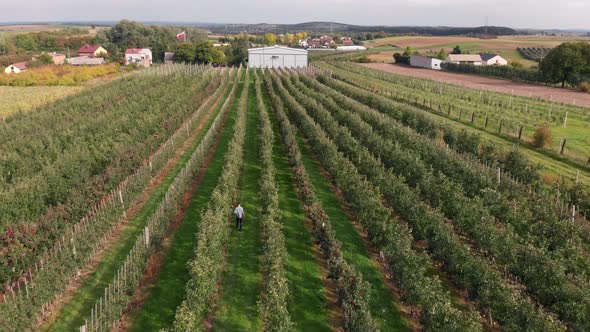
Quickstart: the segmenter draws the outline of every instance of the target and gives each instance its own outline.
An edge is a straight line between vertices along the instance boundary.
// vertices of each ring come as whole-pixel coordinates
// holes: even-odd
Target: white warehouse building
[[[308,51],[304,49],[289,48],[276,45],[271,47],[254,48],[248,50],[248,68],[289,68],[308,67]]]
[[[443,61],[439,59],[427,57],[425,56],[416,55],[412,55],[410,58],[410,65],[414,67],[419,67],[438,70],[441,70],[441,65]]]

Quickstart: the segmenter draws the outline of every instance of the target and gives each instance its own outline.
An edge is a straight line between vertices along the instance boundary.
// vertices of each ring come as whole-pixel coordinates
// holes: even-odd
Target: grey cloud
[[[221,0],[209,1],[187,0],[112,0],[90,1],[68,0],[33,0],[23,1],[3,0],[0,22],[31,21],[90,20],[118,20],[124,18],[139,20],[244,23],[293,23],[318,20],[367,25],[431,25],[476,26],[483,25],[488,15],[490,24],[514,27],[549,28],[583,28],[590,29],[590,0],[537,1],[511,0],[393,0],[302,0],[293,2],[262,0]]]

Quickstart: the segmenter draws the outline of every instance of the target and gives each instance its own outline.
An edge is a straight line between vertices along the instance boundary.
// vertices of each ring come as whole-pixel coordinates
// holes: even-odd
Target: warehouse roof
[[[482,61],[482,57],[478,54],[450,54],[448,57],[448,61],[455,62],[455,61],[464,62],[480,62]]]
[[[270,53],[291,54],[306,54],[309,52],[308,51],[304,49],[292,48],[282,46],[274,45],[276,46],[266,47],[248,49],[248,52],[253,54],[260,53]]]

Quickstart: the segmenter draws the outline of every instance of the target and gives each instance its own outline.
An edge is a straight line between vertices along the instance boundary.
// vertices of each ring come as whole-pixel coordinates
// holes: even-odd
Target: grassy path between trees
[[[227,247],[227,266],[221,286],[221,296],[218,303],[217,311],[214,315],[213,330],[220,331],[256,331],[260,329],[260,321],[257,308],[261,282],[261,255],[263,247],[261,236],[260,210],[261,208],[259,179],[261,175],[261,168],[259,163],[260,149],[260,141],[257,128],[259,113],[256,103],[255,84],[251,82],[249,88],[246,134],[242,174],[236,202],[241,202],[245,212],[243,231],[232,230]],[[232,224],[227,226],[236,228],[232,218]]]
[[[286,149],[281,141],[277,121],[274,115],[270,112],[275,134],[275,140],[273,150],[273,161],[276,168],[276,178],[279,189],[279,204],[288,254],[286,268],[290,289],[290,298],[287,306],[296,329],[300,331],[330,331],[327,302],[321,278],[326,277],[320,275],[320,270],[314,252],[314,243],[311,235],[305,225],[305,213],[297,195],[294,185]]]
[[[112,280],[118,269],[135,243],[137,235],[141,232],[147,221],[156,209],[163,198],[168,188],[190,158],[192,153],[198,146],[222,107],[217,107],[211,115],[193,143],[183,154],[176,164],[168,173],[160,185],[154,190],[149,198],[134,218],[124,228],[117,243],[105,253],[102,261],[96,270],[85,281],[82,287],[76,291],[72,298],[61,308],[54,322],[48,326],[43,326],[41,330],[54,331],[75,331],[84,323],[83,319],[91,311],[96,299],[103,295],[104,289]]]
[[[410,322],[408,317],[404,317],[400,310],[400,306],[394,297],[391,290],[387,284],[377,262],[373,260],[363,241],[362,237],[356,230],[330,185],[330,180],[323,175],[321,167],[313,158],[310,150],[299,135],[298,140],[303,163],[313,185],[317,196],[325,211],[329,216],[337,238],[342,244],[343,258],[362,274],[364,279],[371,284],[370,309],[372,314],[382,331],[409,331],[408,325]]]
[[[171,326],[174,320],[176,308],[180,305],[184,297],[184,288],[190,277],[187,263],[193,255],[197,240],[196,236],[202,212],[206,207],[212,192],[217,184],[223,165],[225,155],[232,136],[232,129],[234,125],[236,116],[237,101],[241,93],[241,88],[237,86],[236,99],[217,147],[202,181],[194,194],[186,214],[182,221],[181,225],[176,232],[170,239],[171,244],[168,252],[165,256],[160,273],[149,291],[150,295],[139,310],[131,314],[133,320],[129,331],[155,331]],[[222,99],[219,108],[223,105],[224,99]]]

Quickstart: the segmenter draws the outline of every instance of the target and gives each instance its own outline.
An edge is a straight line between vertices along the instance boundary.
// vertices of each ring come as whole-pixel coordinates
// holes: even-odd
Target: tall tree
[[[540,63],[539,68],[545,80],[550,83],[561,83],[563,88],[566,84],[575,85],[585,81],[590,81],[590,44],[583,42],[574,42],[572,43],[564,43],[549,52]]]
[[[462,54],[463,52],[460,46],[461,45],[456,45],[453,49],[451,53],[452,54]]]
[[[276,45],[277,38],[275,34],[271,33],[268,33],[264,35],[264,43],[269,46]]]
[[[232,40],[231,45],[226,51],[227,61],[228,65],[237,66],[241,64],[245,64],[248,56],[248,49],[250,45],[248,35],[242,34],[236,37]]]
[[[195,61],[196,53],[195,45],[191,43],[182,43],[177,45],[174,56],[175,57],[175,61],[178,62],[192,63]]]
[[[290,33],[286,33],[285,36],[285,43],[291,46],[294,44],[295,40],[295,35]]]

